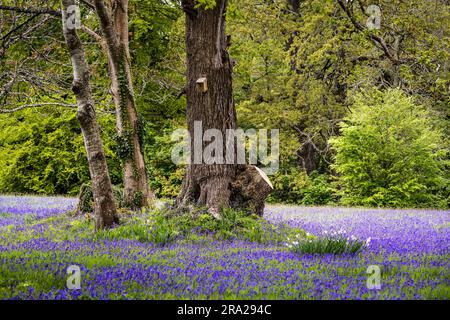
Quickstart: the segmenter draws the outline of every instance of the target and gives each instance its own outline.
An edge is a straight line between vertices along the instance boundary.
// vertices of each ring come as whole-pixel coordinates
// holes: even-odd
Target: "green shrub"
[[[406,96],[402,91],[395,89],[382,92],[374,90],[368,94],[358,94],[355,99],[351,114],[345,118],[341,125],[342,136],[335,138],[330,141],[336,152],[336,160],[333,166],[339,177],[339,184],[342,203],[348,205],[378,206],[389,207],[441,207],[446,205],[445,201],[438,191],[448,186],[448,181],[443,176],[443,169],[446,152],[442,145],[441,133],[434,128],[430,114],[425,108],[415,105],[412,98]]]
[[[355,254],[359,252],[369,245],[370,238],[365,241],[360,240],[353,236],[348,237],[345,232],[340,231],[336,232],[326,233],[324,235],[317,237],[307,234],[307,237],[296,236],[294,240],[288,239],[286,245],[290,250],[296,253],[309,254],[334,254],[338,255],[345,254]]]
[[[270,177],[270,179],[274,187],[274,189],[267,199],[268,202],[278,203],[297,204],[301,203],[302,197],[302,190],[304,190],[308,184],[309,180],[307,174],[303,171],[296,168],[292,168],[288,171],[280,172],[275,175]]]
[[[302,197],[301,204],[306,205],[325,205],[334,203],[338,200],[335,194],[336,190],[329,181],[330,177],[324,174],[320,174],[313,172],[310,176],[308,185],[301,192]]]
[[[175,142],[171,140],[171,135],[173,131],[185,125],[174,121],[168,121],[158,126],[149,124],[148,123],[145,137],[144,152],[148,173],[151,179],[149,179],[150,187],[157,197],[165,199],[177,197],[180,191],[183,177],[185,172],[183,167],[179,167],[172,162],[171,153]]]
[[[38,110],[32,109],[27,109],[11,114],[0,114],[0,193],[66,194],[74,196],[78,194],[80,185],[89,181],[89,172],[82,134],[79,123],[76,117],[76,111],[62,108],[45,107]],[[114,131],[114,119],[112,115],[98,117],[103,129],[102,134],[110,175],[113,183],[117,184],[121,183],[122,175],[122,170],[118,161],[111,149],[112,140],[108,138],[109,131]]]

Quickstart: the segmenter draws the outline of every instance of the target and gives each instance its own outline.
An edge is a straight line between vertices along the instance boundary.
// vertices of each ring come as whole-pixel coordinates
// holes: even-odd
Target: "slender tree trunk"
[[[216,129],[221,132],[223,143],[223,155],[217,155],[224,159],[227,152],[227,147],[232,148],[236,158],[236,143],[226,143],[226,129],[237,129],[236,113],[232,95],[232,65],[227,48],[229,43],[225,34],[226,26],[225,16],[228,0],[217,0],[214,8],[205,10],[201,8],[195,9],[195,0],[182,0],[183,8],[186,13],[186,27],[187,79],[186,93],[187,97],[187,119],[191,140],[192,157],[182,184],[182,189],[177,201],[178,205],[183,207],[193,203],[197,205],[205,205],[215,217],[219,217],[221,207],[234,206],[240,208],[248,199],[240,197],[243,193],[233,187],[236,181],[249,181],[253,179],[236,179],[242,174],[247,174],[254,171],[246,171],[247,165],[230,164],[219,161],[208,163],[195,163],[194,154],[199,151],[200,146],[194,144],[194,134],[195,122],[201,122],[202,134],[208,129]],[[264,207],[265,194],[261,202],[253,206],[260,215]],[[197,80],[206,78],[206,85],[199,89]],[[203,141],[201,148],[201,154],[206,146]],[[249,197],[253,197],[254,193],[249,192]]]
[[[76,97],[78,106],[77,117],[80,123],[84,139],[85,146],[87,154],[91,179],[94,204],[95,226],[96,230],[109,227],[118,221],[112,188],[99,128],[96,118],[96,114],[89,81],[89,70],[85,60],[85,55],[83,46],[77,34],[76,29],[67,21],[72,18],[67,8],[75,4],[75,0],[62,0],[63,10],[63,32],[70,55],[73,68],[74,79],[72,89]]]
[[[111,92],[116,109],[116,127],[119,138],[119,149],[122,150],[119,156],[122,158],[124,166],[124,196],[125,204],[130,207],[142,207],[152,203],[154,196],[149,187],[143,152],[142,137],[140,136],[138,118],[135,102],[131,72],[131,66],[129,53],[128,28],[128,0],[121,0],[111,1],[112,4],[109,12],[102,0],[96,0],[94,3],[99,18],[102,31],[106,39],[109,65],[109,70],[111,81]]]

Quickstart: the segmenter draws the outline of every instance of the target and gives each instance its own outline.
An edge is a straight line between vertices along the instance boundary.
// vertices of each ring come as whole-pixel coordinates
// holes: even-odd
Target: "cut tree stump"
[[[239,169],[238,169],[236,178],[231,186],[232,194],[230,199],[231,203],[230,204],[233,209],[247,211],[262,217],[264,210],[266,197],[273,191],[273,186],[266,174],[259,168],[253,165],[246,165]]]

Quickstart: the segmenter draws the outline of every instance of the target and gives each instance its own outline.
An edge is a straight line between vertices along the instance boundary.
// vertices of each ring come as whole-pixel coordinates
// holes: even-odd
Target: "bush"
[[[176,121],[168,121],[159,126],[148,124],[146,128],[145,142],[144,147],[144,152],[148,173],[151,179],[149,179],[150,187],[157,197],[165,199],[177,197],[180,191],[183,177],[185,171],[183,167],[179,167],[172,162],[171,153],[175,142],[171,140],[171,133],[182,125]]]
[[[341,124],[342,136],[332,139],[330,142],[336,151],[336,160],[333,166],[339,176],[339,184],[342,204],[351,205],[394,207],[440,207],[445,206],[444,199],[436,194],[449,183],[442,177],[444,160],[446,153],[441,146],[442,142],[440,132],[434,129],[429,112],[424,108],[413,103],[414,100],[395,88],[384,92],[374,91],[369,94],[357,94],[351,113]]]
[[[345,254],[355,254],[369,246],[370,238],[364,241],[358,239],[352,235],[349,238],[344,230],[340,230],[336,232],[334,231],[330,233],[326,232],[322,236],[317,237],[307,234],[307,238],[298,236],[293,240],[288,239],[286,246],[292,251],[296,253],[309,254],[334,254],[338,255]]]
[[[335,194],[336,191],[329,180],[330,180],[330,177],[324,174],[320,174],[313,172],[309,178],[309,182],[305,189],[301,190],[302,198],[301,203],[304,205],[325,205],[334,203],[338,200]]]
[[[50,195],[59,194],[66,194],[74,196],[78,194],[80,185],[89,181],[89,172],[82,134],[79,123],[76,117],[76,111],[50,107],[37,110],[27,109],[11,114],[0,114],[0,193],[33,193]],[[114,130],[114,120],[113,116],[99,118],[103,129],[102,136],[110,175],[113,183],[117,184],[121,183],[122,170],[118,160],[111,150],[112,143],[108,137],[108,133]]]

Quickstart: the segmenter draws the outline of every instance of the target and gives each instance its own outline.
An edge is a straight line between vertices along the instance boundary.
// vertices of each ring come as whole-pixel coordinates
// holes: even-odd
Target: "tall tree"
[[[203,132],[209,129],[217,129],[224,133],[226,129],[237,129],[236,113],[232,97],[232,67],[228,53],[225,31],[225,16],[228,0],[222,0],[216,1],[216,5],[211,9],[201,8],[195,9],[195,0],[182,0],[183,8],[186,13],[186,25],[187,81],[186,91],[187,99],[187,114],[188,128],[192,139],[191,146],[192,150],[199,147],[194,145],[194,122],[201,121]],[[184,204],[193,200],[200,205],[207,205],[214,215],[218,215],[220,205],[229,205],[230,197],[229,186],[237,173],[234,165],[220,164],[191,164],[187,170],[179,200]],[[206,78],[208,90],[204,93],[197,90],[196,83],[199,78]]]
[[[124,165],[124,198],[127,205],[133,207],[140,207],[148,205],[153,200],[153,195],[149,188],[148,179],[144,159],[142,141],[134,94],[129,47],[128,8],[128,0],[111,0],[109,9],[102,0],[95,0],[94,4],[106,44],[106,49],[108,57],[111,83],[111,92],[116,109],[116,117],[119,149]]]
[[[96,118],[96,114],[89,81],[89,69],[86,63],[83,45],[78,36],[75,28],[68,21],[73,18],[68,9],[75,4],[75,0],[62,0],[63,12],[62,11],[63,29],[64,35],[71,58],[74,78],[72,88],[77,100],[78,108],[77,117],[80,123],[84,138],[92,184],[94,203],[95,226],[96,230],[112,226],[118,219],[112,188],[99,128]]]
[[[260,172],[249,166],[235,164],[236,154],[235,141],[227,143],[225,134],[227,130],[237,129],[237,123],[236,112],[232,94],[232,62],[228,53],[230,38],[226,36],[226,15],[228,0],[205,1],[183,0],[182,5],[186,14],[185,31],[187,62],[187,83],[186,87],[187,105],[187,119],[191,142],[192,157],[185,176],[178,202],[182,206],[192,202],[198,205],[206,205],[214,217],[220,217],[220,208],[229,206],[246,207],[245,202],[240,196],[247,193],[249,198],[258,198],[253,205],[253,210],[260,215],[264,207],[264,200],[271,188],[270,182],[260,177]],[[223,154],[234,155],[234,163],[226,163],[222,160],[197,162],[194,155],[200,151],[203,155],[206,146],[204,142],[200,145],[195,140],[194,130],[197,122],[201,122],[202,137],[205,130],[214,129],[221,132],[223,147]],[[257,188],[245,193],[242,188],[249,190],[256,185],[260,185],[259,194],[255,192]],[[204,87],[199,90],[198,81],[202,82]],[[239,186],[240,191],[234,190]]]

